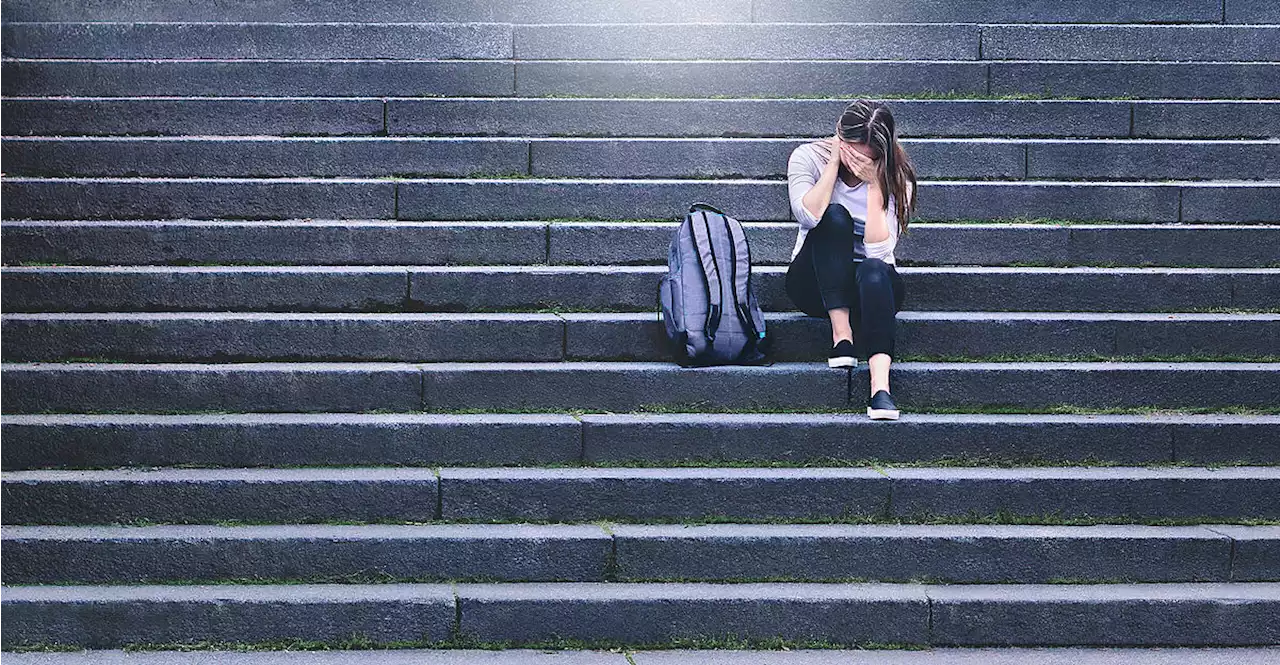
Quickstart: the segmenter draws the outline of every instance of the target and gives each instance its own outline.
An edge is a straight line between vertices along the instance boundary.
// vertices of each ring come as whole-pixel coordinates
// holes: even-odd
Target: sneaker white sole
[[[879,409],[875,409],[868,407],[867,410],[867,415],[872,419],[876,419],[897,420],[899,417],[899,410]]]
[[[835,358],[828,358],[828,366],[832,368],[847,367],[856,367],[857,359],[853,357],[837,357]]]

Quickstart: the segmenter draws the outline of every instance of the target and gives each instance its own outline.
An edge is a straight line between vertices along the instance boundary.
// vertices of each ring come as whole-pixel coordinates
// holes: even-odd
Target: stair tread
[[[891,425],[887,423],[868,423],[863,413],[714,413],[637,413],[588,412],[575,415],[551,413],[495,413],[460,414],[438,413],[267,413],[171,414],[22,414],[4,415],[5,423],[16,425],[175,424],[362,424],[379,425],[383,424],[540,423],[576,424],[580,422],[607,424],[638,424],[677,423],[694,424],[734,423],[741,424],[842,423],[871,426]],[[1280,415],[1219,413],[1187,414],[1156,413],[1139,415],[1107,414],[1033,414],[935,413],[911,413],[910,422],[921,424],[1123,424],[1132,423],[1210,425],[1233,424],[1280,424]]]
[[[1205,524],[1172,526],[1131,524],[1070,525],[994,524],[783,524],[746,522],[687,525],[673,524],[611,524],[612,535],[641,538],[801,538],[900,538],[1091,539],[1246,538],[1254,540],[1280,540],[1280,525]],[[7,525],[3,540],[50,540],[63,541],[114,540],[119,541],[184,539],[223,540],[264,539],[315,540],[457,539],[461,538],[496,539],[599,538],[610,536],[597,524],[567,523],[541,524],[481,523],[477,524],[373,524],[351,525],[295,524],[227,526],[191,524],[142,526]]]
[[[1214,665],[1229,662],[1235,665],[1268,665],[1280,658],[1280,647],[1048,647],[934,647],[916,650],[889,648],[815,648],[759,649],[737,647],[723,648],[628,649],[625,654],[617,650],[591,649],[417,649],[292,652],[180,651],[89,650],[77,653],[9,653],[14,664],[80,665],[88,662],[103,665],[210,665],[220,663],[252,665],[278,665],[283,662],[305,665],[405,665],[436,662],[462,665],[658,665],[825,665],[855,663],[869,665]]]
[[[786,478],[827,479],[856,478],[940,481],[985,480],[1045,481],[1064,480],[1230,480],[1241,479],[1280,480],[1280,466],[1127,466],[935,467],[888,467],[881,469],[867,466],[849,467],[505,467],[390,467],[230,468],[124,468],[100,470],[47,469],[6,472],[6,480],[11,483],[66,482],[218,482],[222,481],[259,482],[373,482],[476,480],[672,479],[684,480],[782,479]]]

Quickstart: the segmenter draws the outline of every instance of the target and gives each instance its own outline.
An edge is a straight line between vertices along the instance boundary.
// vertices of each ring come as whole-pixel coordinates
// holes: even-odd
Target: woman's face
[[[871,159],[875,158],[874,150],[870,147],[868,143],[862,142],[856,142],[842,141],[845,145],[854,150]]]
[[[841,164],[848,170],[852,172],[854,169],[854,164],[851,157],[845,151],[854,151],[864,156],[869,159],[875,160],[875,151],[865,142],[855,142],[845,141],[841,139]]]

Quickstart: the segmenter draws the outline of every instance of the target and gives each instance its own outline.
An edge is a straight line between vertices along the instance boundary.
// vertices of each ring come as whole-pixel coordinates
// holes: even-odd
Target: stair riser
[[[3,258],[8,265],[30,262],[101,265],[182,264],[465,265],[666,265],[668,245],[677,223],[449,223],[329,222],[325,224],[253,222],[10,222],[3,226]],[[899,265],[1102,265],[1238,267],[1280,267],[1272,247],[1280,243],[1280,226],[1216,227],[1179,227],[1055,226],[941,225],[914,223],[894,253]],[[796,238],[795,222],[744,225],[755,265],[789,265]],[[1215,247],[1211,256],[1203,253],[1204,246]]]
[[[422,538],[360,539],[332,541],[305,539],[150,540],[141,542],[125,540],[61,541],[6,539],[10,554],[5,560],[4,576],[7,584],[103,584],[246,580],[374,578],[448,581],[462,579],[502,581],[604,581],[612,540],[595,526],[573,528],[594,531],[596,536],[483,538]],[[1211,567],[1194,574],[1210,574]],[[1194,562],[1185,568],[1196,569]]]
[[[752,475],[727,469],[695,469],[679,472],[558,470],[554,473],[515,475],[489,469],[444,467],[438,482],[431,469],[419,469],[378,480],[368,474],[352,479],[331,471],[332,480],[275,478],[263,472],[250,479],[227,479],[207,472],[151,479],[87,472],[59,481],[38,472],[11,472],[4,484],[5,524],[106,524],[141,520],[198,524],[227,520],[279,523],[394,520],[419,522],[437,519],[481,522],[538,520],[552,522],[680,520],[916,520],[1013,516],[1017,519],[1234,520],[1280,518],[1280,488],[1270,472],[1229,473],[1219,477],[1106,469],[1066,475],[1009,471],[1002,476],[962,470],[953,472],[931,468],[845,469],[823,474],[786,470]]]
[[[623,411],[665,404],[701,404],[716,406],[783,408],[803,403],[816,407],[844,407],[845,379],[850,378],[849,405],[860,412],[867,397],[867,376],[865,368],[851,377],[838,370],[804,364],[777,364],[749,383],[732,368],[705,368],[693,373],[673,365],[656,365],[649,369],[613,369],[602,363],[597,369],[569,372],[535,368],[489,371],[424,364],[425,400],[428,409],[491,408],[594,408]],[[1118,369],[1077,365],[1075,369],[1034,366],[997,367],[898,363],[892,389],[898,403],[909,409],[944,407],[980,408],[991,404],[1037,408],[1066,403],[1092,407],[1179,407],[1221,405],[1273,406],[1272,396],[1280,392],[1280,376],[1265,364],[1248,366],[1254,369],[1197,369],[1192,363],[1146,366],[1137,364]],[[721,386],[731,375],[737,380],[735,393],[726,393]]]
[[[162,60],[91,61],[59,60],[8,60],[3,63],[4,96],[341,96],[514,96],[516,69],[511,62],[485,61],[232,61]]]
[[[102,600],[87,602],[48,600],[23,601],[5,592],[3,635],[5,645],[52,644],[72,645],[90,649],[118,648],[132,644],[160,644],[212,642],[277,642],[297,640],[341,642],[355,634],[377,643],[425,640],[443,640],[449,637],[456,615],[455,602],[448,585],[427,585],[406,597],[359,599],[348,601],[326,597],[340,594],[303,595],[280,602],[260,601],[252,588],[246,597],[232,589],[230,601],[216,597],[226,592],[217,587],[207,590],[209,598],[180,601],[138,599]]]
[[[924,423],[908,418],[889,428],[856,414],[833,422],[804,424],[791,422],[767,424],[724,420],[722,416],[705,416],[705,422],[673,421],[662,423],[629,421],[653,416],[584,416],[583,449],[587,463],[638,461],[659,464],[678,457],[711,460],[795,461],[823,458],[846,459],[875,459],[906,462],[952,457],[1002,457],[1072,461],[1096,460],[1129,463],[1175,460],[1192,463],[1210,463],[1234,460],[1260,464],[1277,464],[1280,454],[1272,445],[1274,424],[1245,424],[1159,425],[1149,422],[1102,424],[1086,416],[1089,422],[1065,423],[954,424]],[[939,449],[937,441],[946,441],[946,449]]]
[[[136,1],[123,4],[91,4],[69,1],[10,0],[5,7],[9,21],[112,21],[317,22],[340,21],[373,22],[431,22],[486,21],[516,23],[660,23],[833,22],[853,17],[870,22],[968,23],[975,22],[1010,23],[1219,23],[1223,20],[1222,6],[1201,0],[1138,0],[1121,4],[1096,1],[1032,6],[1011,0],[988,1],[975,9],[944,4],[886,4],[865,0],[818,1],[806,0],[784,3],[752,3],[747,0],[719,0],[690,3],[668,0],[603,5],[589,0],[528,2],[496,4],[462,0],[415,0],[393,3],[365,0],[342,3],[303,3],[283,1],[220,0],[216,2],[180,2]],[[1275,6],[1265,0],[1232,0],[1227,7],[1228,23],[1277,23]]]
[[[2,425],[3,437],[12,443],[2,449],[4,471],[50,467],[174,466],[181,464],[234,467],[356,465],[520,464],[527,465],[566,463],[581,460],[581,425],[569,415],[539,415],[533,423],[509,422],[503,415],[481,423],[467,423],[467,416],[449,417],[434,423],[379,423],[348,415],[337,417],[348,422],[238,425],[233,423],[117,424],[54,425],[22,424],[11,417]],[[1260,445],[1247,434],[1230,437],[1247,448]],[[1168,458],[1168,440],[1163,447],[1153,443],[1155,459]],[[1256,454],[1264,454],[1268,449],[1259,447]]]
[[[438,482],[426,468],[413,480],[391,480],[379,482],[339,481],[263,481],[213,480],[189,482],[139,481],[78,482],[74,481],[5,481],[6,523],[45,524],[102,524],[140,520],[163,522],[209,523],[224,520],[238,520],[286,523],[334,520],[353,521],[401,520],[406,521],[430,521],[437,516]]]
[[[1190,61],[1280,61],[1275,27],[1207,26],[1027,26],[959,24],[955,25],[859,25],[733,24],[718,27],[719,39],[701,39],[708,29],[697,25],[566,25],[430,24],[396,25],[56,24],[10,24],[4,32],[6,58],[157,59],[215,58],[346,59],[519,59],[523,60],[696,59],[723,60],[1051,60]]]
[[[110,24],[54,23],[8,24],[3,31],[5,58],[111,59],[159,60],[168,59],[280,59],[284,60],[357,59],[480,60],[513,58],[513,26],[487,23],[430,24],[425,22],[399,25],[213,24],[120,23]]]
[[[1280,465],[1280,451],[1273,445],[1280,423],[1273,420],[1164,423],[1140,417],[1119,422],[1082,416],[1065,423],[1058,417],[1002,422],[924,422],[920,415],[887,428],[858,414],[770,422],[767,417],[681,416],[580,416],[581,422],[568,415],[517,416],[523,423],[506,416],[358,416],[340,415],[231,421],[199,416],[140,419],[83,419],[75,423],[63,417],[11,416],[4,425],[3,469],[194,465],[224,467],[359,465],[511,465],[627,463],[658,465],[689,460],[800,463],[826,460],[934,461],[942,458],[1048,460],[1064,464],[1091,461],[1130,464],[1182,462],[1197,464],[1232,463]],[[945,450],[937,448],[935,441],[947,441]]]
[[[1059,599],[993,598],[997,590],[986,586],[938,587],[859,585],[834,589],[807,585],[771,585],[773,595],[766,595],[761,585],[735,585],[729,588],[695,585],[679,590],[640,593],[634,597],[591,598],[593,586],[530,593],[530,598],[467,583],[458,586],[456,600],[447,585],[416,585],[399,589],[331,593],[336,598],[307,597],[308,587],[283,602],[259,602],[255,591],[194,588],[178,601],[127,594],[100,601],[95,594],[73,592],[49,599],[37,591],[12,591],[6,606],[5,639],[7,643],[62,643],[94,648],[117,647],[136,642],[164,643],[201,641],[276,641],[294,638],[339,641],[361,632],[372,641],[443,639],[457,626],[464,636],[485,641],[548,641],[565,638],[648,644],[729,636],[750,639],[820,640],[849,646],[868,642],[925,645],[1226,645],[1271,644],[1280,639],[1272,620],[1280,604],[1263,590],[1237,600],[1224,592],[1202,596],[1195,585],[1178,590],[1171,599],[1156,601],[1142,596],[1134,587],[1121,587],[1093,595],[1071,590]],[[187,594],[211,592],[212,599],[186,599]],[[1060,591],[1051,586],[1036,591]]]
[[[780,363],[768,368],[718,367],[690,370],[671,364],[590,363],[565,367],[549,363],[518,365],[389,364],[368,366],[316,365],[168,365],[9,365],[3,391],[6,413],[185,412],[189,411],[324,412],[490,409],[502,410],[591,409],[622,411],[670,407],[794,409],[843,408],[859,411],[868,396],[865,369],[854,375],[813,363]],[[1121,366],[1011,364],[1007,365],[900,363],[895,366],[893,396],[906,409],[1010,407],[1040,409],[1062,404],[1099,408],[1130,407],[1274,407],[1273,396],[1280,391],[1280,376],[1265,364],[1221,365],[1138,363]],[[735,381],[736,392],[723,391],[724,381]]]
[[[590,360],[671,361],[664,325],[655,318],[643,322],[632,317],[604,320],[548,315],[468,320],[414,319],[257,319],[117,320],[20,318],[14,314],[4,318],[5,356],[9,362],[52,361],[92,358],[141,362],[322,361],[539,361]],[[938,358],[1148,356],[1240,359],[1274,357],[1280,347],[1280,318],[1249,320],[1212,319],[1175,321],[1044,319],[927,320],[909,314],[899,318],[894,355],[901,359],[921,357]],[[811,317],[769,317],[766,330],[774,337],[773,359],[784,362],[824,362],[832,342],[829,322]]]
[[[1083,225],[992,226],[912,224],[893,252],[900,265],[968,265],[999,266],[1011,263],[1072,266],[1102,265],[1141,266],[1267,267],[1280,265],[1271,247],[1280,242],[1280,226],[1250,226],[1246,228],[1212,228],[1205,226],[1189,229],[1168,226],[1136,228]],[[665,265],[675,224],[551,224],[549,230],[549,262],[555,265]],[[748,225],[745,229],[751,244],[751,260],[757,265],[789,265],[796,240],[796,224],[792,223]],[[41,233],[56,247],[63,247],[55,233]],[[9,238],[8,230],[0,223],[0,238]],[[88,254],[77,249],[67,249],[72,256]],[[96,231],[81,229],[86,236]],[[149,256],[165,256],[158,251]],[[35,233],[33,229],[16,233]]]
[[[518,179],[479,180],[295,179],[28,179],[8,178],[2,191],[9,202],[6,219],[271,219],[330,218],[429,220],[596,219],[667,219],[687,209],[690,201],[717,201],[742,221],[787,221],[792,218],[785,183],[776,181],[646,180],[600,181],[573,179],[555,181]],[[922,204],[915,216],[932,221],[1034,218],[1144,222],[1215,222],[1276,223],[1280,186],[1267,183],[1235,184],[1137,184],[1025,182],[1021,183],[933,181],[919,185]]]
[[[378,135],[385,131],[384,102],[380,99],[145,99],[36,99],[3,99],[3,132],[5,136],[54,135],[323,135]]]
[[[456,538],[400,538],[327,541],[322,539],[253,537],[192,541],[174,538],[65,540],[23,537],[24,527],[11,527],[4,576],[9,584],[140,584],[226,580],[339,579],[343,577],[428,580],[553,581],[715,581],[782,578],[818,582],[858,579],[899,582],[927,579],[951,583],[1046,583],[1061,579],[1140,582],[1231,581],[1231,540],[1210,531],[1185,536],[1117,538],[915,536],[739,537],[630,536],[631,527],[615,524],[617,573],[606,576],[615,540],[607,535],[545,538],[531,536],[506,539]],[[1278,548],[1254,546],[1239,556],[1252,571],[1280,579],[1280,567],[1264,558]]]
[[[227,264],[424,265],[470,264],[523,265],[547,262],[547,225],[539,223],[437,225],[430,223],[341,222],[329,224],[276,224],[223,222],[170,224],[66,222],[40,223],[5,223],[3,227],[3,261],[11,265],[26,261],[65,264]],[[1275,236],[1280,240],[1280,227],[1275,227]]]
[[[9,269],[3,277],[8,312],[163,312],[167,311],[322,312],[468,312],[536,310],[545,308],[613,312],[651,312],[657,321],[658,283],[667,271],[658,266],[640,269],[596,270],[434,270],[427,268],[322,269],[142,270]],[[1268,309],[1276,307],[1275,293],[1280,292],[1280,271],[1228,272],[1097,271],[1083,272],[1020,270],[994,272],[903,267],[899,272],[905,284],[905,311],[987,311],[1174,312],[1209,308]],[[752,286],[764,312],[796,312],[796,306],[786,291],[784,266],[753,269]]]
[[[494,3],[472,0],[406,0],[390,3],[380,0],[356,0],[340,3],[297,2],[293,0],[216,0],[212,2],[149,0],[136,0],[123,4],[88,4],[74,0],[51,1],[11,0],[4,5],[10,21],[201,21],[224,22],[456,22],[478,21],[512,23],[532,23],[695,22],[746,22],[751,18],[751,0],[713,0],[690,4],[676,0],[650,0],[622,5],[597,3],[593,0],[552,1],[544,0],[508,3]],[[1172,11],[1147,0],[1146,15],[1186,16],[1188,20],[1209,15],[1205,10],[1193,11],[1190,0],[1181,0],[1182,6]],[[1143,11],[1132,12],[1127,10],[1119,15],[1143,16]]]
[[[1277,517],[1280,494],[1271,480],[1196,481],[1084,480],[1005,481],[854,478],[822,481],[778,480],[740,480],[732,485],[717,483],[600,480],[589,482],[538,480],[500,482],[452,480],[445,469],[442,484],[442,519],[529,519],[559,521],[618,519],[633,521],[660,519],[708,519],[716,515],[733,520],[788,519],[839,519],[843,515],[910,519],[928,516],[968,517],[1007,514],[1128,519]],[[1255,494],[1246,499],[1237,493]]]
[[[633,137],[823,136],[848,103],[842,99],[518,99],[225,99],[192,97],[180,99],[144,98],[122,99],[5,99],[2,104],[5,136],[92,135],[410,135]],[[890,99],[899,136],[1161,138],[1269,138],[1280,121],[1280,103],[1261,100],[1174,101],[936,100]],[[733,118],[733,130],[726,129],[725,118]]]
[[[12,138],[5,142],[4,158],[12,175],[62,177],[128,176],[161,177],[376,177],[408,174],[458,177],[527,175],[552,178],[785,178],[789,153],[803,141],[710,140],[681,142],[636,140],[600,141],[532,141],[514,139],[446,140],[398,139],[378,141],[321,139],[305,140],[76,140]],[[1167,144],[1048,143],[915,141],[907,139],[901,143],[919,166],[915,174],[922,179],[1079,180],[1140,180],[1181,179],[1272,180],[1280,178],[1280,143],[1224,144],[1203,143]],[[1186,167],[1189,160],[1206,166],[1188,175]]]
[[[945,538],[776,539],[762,538],[642,538],[629,532],[649,528],[617,525],[617,562],[620,580],[708,580],[752,578],[788,578],[809,581],[829,581],[852,578],[903,582],[924,579],[956,583],[1045,583],[1057,580],[1200,581],[1228,580],[1231,542],[1211,533],[1204,538],[1150,539],[1124,541],[1027,539]],[[1268,580],[1280,576],[1264,559],[1277,548],[1254,544],[1241,552],[1241,564],[1252,574],[1261,573]]]
[[[1276,612],[1270,601],[1219,604],[1207,599],[1186,598],[1173,601],[1137,600],[1112,604],[1092,599],[1039,603],[987,600],[937,600],[932,603],[931,625],[936,643],[972,646],[1005,645],[1068,645],[1084,642],[1103,645],[1238,644],[1274,644],[1280,637],[1277,631],[1267,626],[1267,614]],[[1123,634],[1101,632],[1099,626],[1123,627]],[[1157,601],[1161,610],[1151,608]]]
[[[131,370],[106,366],[106,371],[46,374],[10,370],[2,389],[7,412],[83,412],[112,411],[143,412],[206,411],[412,411],[422,409],[422,376],[415,366],[399,365],[373,368],[332,366],[316,371],[279,368],[245,371],[245,366],[231,365],[209,371],[138,366]]]
[[[723,96],[777,98],[804,96],[847,96],[852,89],[869,98],[921,94],[999,95],[1030,94],[1048,97],[1214,99],[1279,99],[1280,87],[1268,63],[846,61],[378,61],[209,61],[13,60],[4,62],[4,96],[457,96],[704,97]]]

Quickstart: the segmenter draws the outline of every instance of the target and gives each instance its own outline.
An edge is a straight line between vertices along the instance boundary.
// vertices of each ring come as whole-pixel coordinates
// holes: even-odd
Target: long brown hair
[[[898,141],[893,116],[888,106],[881,102],[864,99],[857,99],[848,105],[837,122],[837,132],[843,141],[865,143],[873,150],[877,162],[877,176],[881,191],[891,193],[895,202],[900,232],[905,231],[916,208],[916,199],[917,180],[914,168],[909,157]],[[883,208],[887,213],[890,199],[886,195],[883,199]],[[912,188],[908,198],[907,185],[909,181]]]

